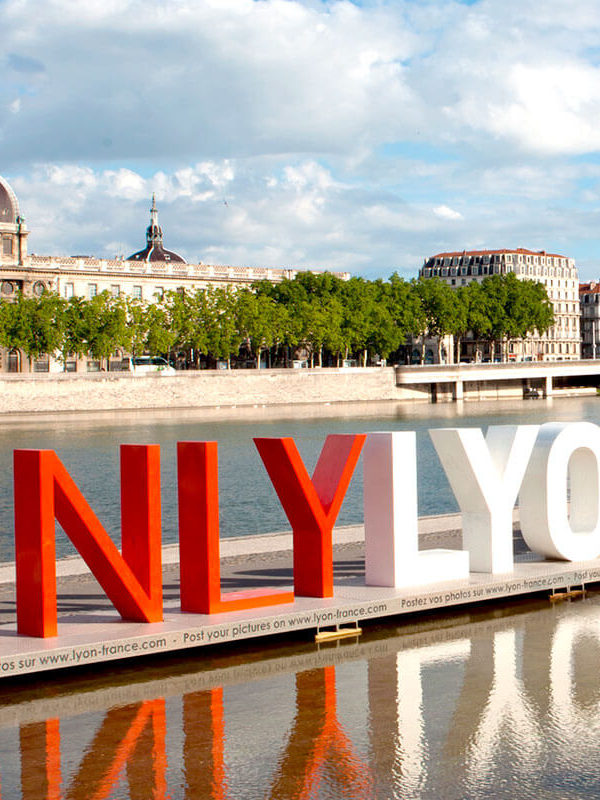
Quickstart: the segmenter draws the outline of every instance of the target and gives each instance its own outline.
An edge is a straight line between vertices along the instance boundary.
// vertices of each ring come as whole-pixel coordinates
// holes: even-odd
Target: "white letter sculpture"
[[[451,428],[429,430],[430,435],[462,512],[463,544],[470,554],[471,570],[475,572],[504,573],[514,569],[512,534],[512,512],[535,441],[539,426],[490,426],[485,440],[480,428],[461,429]]]
[[[599,509],[600,483],[600,427],[588,422],[571,423],[546,423],[541,426],[520,494],[520,518],[523,537],[532,550],[547,557],[575,561],[593,559],[600,555],[600,532]],[[569,515],[568,479],[570,477],[570,513]]]
[[[418,540],[417,511],[416,437],[414,432],[377,433],[368,433],[363,453],[365,540],[365,584],[371,586],[382,586],[400,588],[468,578],[469,568],[469,554],[465,551],[439,549],[419,551]]]

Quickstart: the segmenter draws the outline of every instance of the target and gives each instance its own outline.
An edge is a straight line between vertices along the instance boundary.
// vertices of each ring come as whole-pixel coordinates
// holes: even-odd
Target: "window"
[[[89,299],[96,297],[98,293],[98,289],[97,284],[93,283],[94,284],[88,284],[88,295]]]
[[[140,285],[133,285],[132,295],[134,299],[142,299],[142,286]]]
[[[74,284],[72,283],[65,283],[64,286],[64,295],[66,299],[68,299],[74,296]]]
[[[3,255],[13,255],[13,237],[3,237]]]
[[[154,293],[160,303],[164,298],[164,294],[165,292],[164,287],[158,286],[156,289]]]
[[[43,356],[34,360],[34,372],[49,372],[49,360],[48,356]]]
[[[114,297],[119,297],[120,295],[120,286],[118,285],[111,285],[110,290],[111,295]]]

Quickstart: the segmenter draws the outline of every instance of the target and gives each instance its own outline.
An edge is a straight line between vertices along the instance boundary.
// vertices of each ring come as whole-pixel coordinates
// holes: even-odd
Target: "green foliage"
[[[114,297],[105,291],[82,304],[83,313],[81,323],[82,343],[93,357],[99,359],[108,359],[117,348],[131,350],[133,341],[133,333],[128,326],[127,311],[127,304],[125,300],[119,297]]]
[[[46,293],[39,297],[27,298],[20,294],[11,302],[1,302],[0,307],[0,343],[9,349],[16,348],[22,349],[29,359],[34,359],[46,353],[52,353],[61,350],[65,326],[64,313],[64,301],[56,293]]]
[[[455,290],[437,278],[405,281],[395,273],[387,280],[370,281],[356,277],[346,282],[328,273],[318,274],[303,272],[276,285],[264,280],[249,288],[213,287],[192,293],[170,292],[157,304],[134,299],[116,298],[105,292],[89,300],[72,296],[68,301],[49,291],[38,298],[16,297],[14,301],[0,301],[0,343],[8,349],[21,348],[31,360],[45,353],[59,354],[65,362],[69,353],[107,359],[118,347],[133,353],[167,354],[173,350],[186,352],[189,361],[198,367],[201,355],[214,359],[229,359],[245,348],[259,366],[262,351],[277,352],[282,348],[302,346],[320,366],[325,352],[337,360],[350,354],[368,364],[369,355],[387,358],[406,342],[406,337],[427,334],[440,338],[452,334],[458,341],[469,334],[477,341],[504,342],[536,332],[543,333],[555,322],[544,286],[531,280],[519,281],[514,274],[490,276]]]

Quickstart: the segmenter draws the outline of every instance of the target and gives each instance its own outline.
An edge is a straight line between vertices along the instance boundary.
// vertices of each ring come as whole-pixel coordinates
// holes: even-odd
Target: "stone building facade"
[[[581,316],[582,359],[593,359],[600,358],[600,282],[596,281],[580,284],[579,289],[579,293]]]
[[[28,231],[20,211],[17,198],[7,181],[0,176],[0,299],[10,299],[20,292],[25,296],[41,295],[45,291],[54,291],[66,298],[76,296],[89,299],[106,290],[115,296],[125,295],[151,302],[161,298],[168,291],[191,292],[213,286],[246,286],[257,280],[266,280],[277,283],[285,279],[293,279],[300,271],[295,269],[189,264],[178,254],[163,247],[163,231],[158,223],[158,213],[153,195],[150,223],[146,231],[146,247],[125,259],[100,259],[89,256],[42,256],[28,253],[27,246]],[[0,372],[28,371],[30,366],[22,353],[15,351],[9,353],[0,351]],[[63,366],[45,357],[32,366],[36,371],[63,370]],[[78,369],[95,368],[97,361],[75,365]],[[349,273],[332,273],[346,281],[349,277]]]
[[[581,358],[580,308],[578,274],[574,260],[558,254],[517,248],[518,249],[481,250],[439,253],[426,259],[419,273],[424,278],[437,277],[456,289],[473,281],[482,282],[487,276],[512,272],[521,280],[535,280],[545,285],[554,313],[555,323],[544,335],[535,332],[525,339],[509,341],[508,346],[508,359],[514,361],[531,360],[540,361],[575,360]],[[466,358],[470,360],[475,358],[475,348],[473,343],[467,343]],[[483,349],[483,358],[491,358],[491,351]]]

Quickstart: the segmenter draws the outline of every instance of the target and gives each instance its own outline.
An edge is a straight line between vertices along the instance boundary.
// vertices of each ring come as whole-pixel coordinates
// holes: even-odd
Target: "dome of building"
[[[16,196],[10,185],[0,175],[0,223],[5,223],[13,225],[17,223],[19,215],[19,208]]]
[[[144,249],[129,256],[126,260],[133,261],[186,263],[184,259],[176,253],[168,250],[163,247],[163,233],[161,228],[158,223],[158,213],[155,202],[154,193],[152,197],[151,218],[150,224],[146,231],[146,239],[147,243]]]

